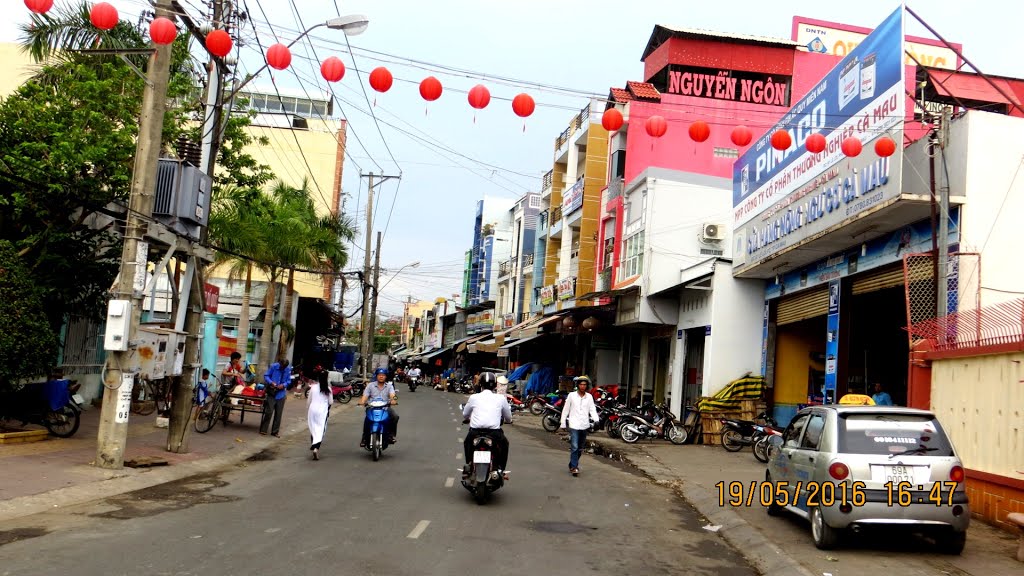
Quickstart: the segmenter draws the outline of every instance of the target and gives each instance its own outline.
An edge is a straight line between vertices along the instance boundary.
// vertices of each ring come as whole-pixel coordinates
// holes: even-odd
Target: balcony
[[[512,268],[512,260],[504,261],[499,264],[498,275],[499,281],[503,278],[508,276],[511,272]]]
[[[580,144],[583,139],[583,145],[586,145],[585,138],[588,133],[590,112],[590,103],[588,103],[579,113],[574,119],[574,123],[576,127],[573,140],[575,144]]]
[[[523,256],[523,267],[524,271],[528,269],[532,269],[534,262],[534,253],[530,253]]]
[[[549,237],[552,239],[556,239],[561,237],[562,227],[563,229],[562,213],[561,206],[552,209],[551,214],[551,224],[549,232]]]
[[[597,284],[596,291],[604,291],[611,290],[612,268],[606,268],[598,274],[598,280]]]
[[[554,169],[550,170],[543,176],[542,181],[541,196],[542,198],[549,197],[552,189],[553,181],[553,170]]]
[[[547,236],[548,232],[548,210],[545,210],[538,213],[536,232],[538,238],[543,238]]]
[[[624,187],[623,179],[619,178],[614,178],[608,183],[607,190],[607,198],[609,201],[623,195]]]

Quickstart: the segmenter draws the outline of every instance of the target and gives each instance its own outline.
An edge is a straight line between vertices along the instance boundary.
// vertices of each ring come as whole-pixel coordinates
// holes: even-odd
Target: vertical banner
[[[761,377],[767,377],[767,360],[768,338],[769,305],[769,301],[765,301],[763,316],[762,336],[761,357]]]
[[[824,404],[832,404],[836,402],[837,376],[836,372],[838,352],[840,292],[840,279],[829,282],[829,305],[827,321],[827,329],[825,353],[825,379]]]

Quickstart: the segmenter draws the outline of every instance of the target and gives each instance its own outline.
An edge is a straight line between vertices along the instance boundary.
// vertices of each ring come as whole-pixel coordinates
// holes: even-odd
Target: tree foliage
[[[33,279],[11,242],[0,240],[0,292],[3,296],[0,300],[0,389],[10,386],[12,382],[25,378],[48,374],[53,365],[57,350],[57,338],[49,326],[41,298],[33,284]]]

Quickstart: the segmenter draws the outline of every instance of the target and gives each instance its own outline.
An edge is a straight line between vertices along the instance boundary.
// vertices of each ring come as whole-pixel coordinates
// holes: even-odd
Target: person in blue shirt
[[[876,405],[883,406],[892,406],[893,404],[891,397],[888,393],[884,391],[882,384],[879,382],[874,382],[874,394],[872,395],[872,399]]]
[[[283,410],[287,394],[287,387],[291,380],[291,370],[289,360],[285,358],[279,358],[278,362],[272,364],[264,374],[266,396],[264,400],[264,409],[260,429],[260,435],[267,435],[269,426],[270,432],[274,437],[280,437],[280,432]],[[270,426],[272,420],[274,425]]]

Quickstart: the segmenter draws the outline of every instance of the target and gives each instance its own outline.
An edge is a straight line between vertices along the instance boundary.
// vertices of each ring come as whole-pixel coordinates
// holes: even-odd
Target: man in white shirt
[[[508,442],[501,428],[502,422],[512,423],[512,417],[511,410],[506,397],[494,393],[498,381],[493,373],[485,372],[480,377],[481,392],[472,395],[464,406],[463,412],[464,420],[468,421],[470,429],[464,441],[464,446],[466,465],[463,472],[468,475],[473,449],[473,439],[479,436],[489,436],[495,441],[498,447],[494,458],[497,469],[504,472],[507,463],[509,448]]]
[[[579,459],[585,446],[586,437],[592,423],[599,419],[593,395],[589,393],[590,380],[588,376],[582,375],[573,379],[577,387],[576,393],[569,393],[564,404],[561,417],[561,429],[567,429],[567,423],[570,436],[570,454],[569,469],[573,476],[578,476],[579,470]]]

